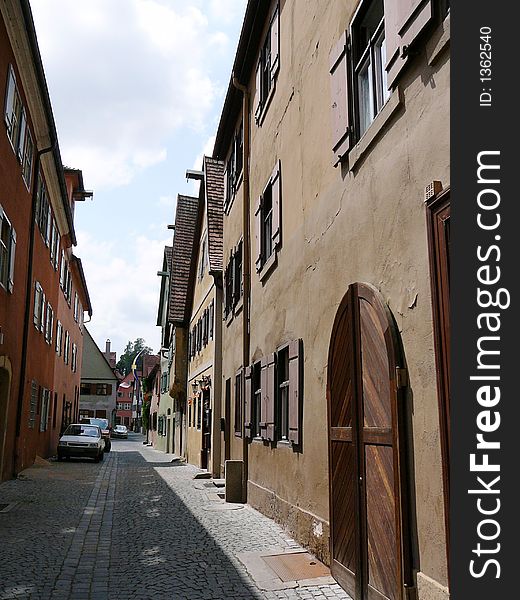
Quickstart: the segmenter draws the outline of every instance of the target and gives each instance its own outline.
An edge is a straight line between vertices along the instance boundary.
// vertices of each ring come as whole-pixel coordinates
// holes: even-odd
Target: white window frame
[[[45,326],[45,341],[50,345],[52,344],[53,334],[54,312],[50,303],[47,303],[46,321]]]
[[[0,286],[2,287],[10,293],[12,293],[14,288],[15,253],[16,251],[16,232],[11,222],[7,217],[1,205],[0,206]],[[8,240],[4,241],[1,238],[1,230],[5,224],[6,224]]]

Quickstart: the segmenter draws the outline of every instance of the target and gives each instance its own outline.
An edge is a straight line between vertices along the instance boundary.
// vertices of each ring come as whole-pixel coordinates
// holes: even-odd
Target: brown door
[[[329,352],[328,381],[331,547],[331,571],[340,584],[357,600],[401,600],[404,596],[404,586],[409,584],[409,543],[406,523],[404,457],[399,396],[405,373],[399,350],[397,334],[391,315],[376,289],[366,284],[352,284],[340,305],[334,324]]]
[[[448,569],[450,564],[449,553],[450,525],[449,521],[450,493],[449,467],[450,463],[450,369],[451,349],[450,302],[450,218],[451,210],[449,188],[429,198],[427,205],[427,211],[431,286],[437,377],[437,384],[439,404],[439,417],[443,470],[446,533],[448,562]]]

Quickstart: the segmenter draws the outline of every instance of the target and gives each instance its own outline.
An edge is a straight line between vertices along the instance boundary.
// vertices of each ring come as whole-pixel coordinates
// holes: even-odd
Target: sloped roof
[[[192,273],[191,265],[194,258],[195,239],[198,227],[199,205],[199,199],[191,196],[178,195],[175,220],[175,229],[172,252],[168,319],[172,324],[181,325],[185,324],[188,318],[189,306],[189,294],[191,285]]]
[[[209,270],[211,274],[223,273],[223,214],[224,192],[224,162],[205,156],[204,160],[205,186],[208,242]]]

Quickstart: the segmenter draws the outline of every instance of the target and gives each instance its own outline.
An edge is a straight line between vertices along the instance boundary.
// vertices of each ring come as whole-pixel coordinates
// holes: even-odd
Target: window
[[[386,71],[386,53],[383,8],[383,0],[373,0],[368,6],[362,17],[354,22],[352,27],[353,59],[358,139],[363,135],[390,95],[388,89]]]
[[[64,360],[65,364],[69,365],[70,344],[70,336],[68,331],[65,331],[64,342],[64,352],[63,350]]]
[[[77,346],[74,342],[72,345],[72,353],[71,368],[74,373],[77,371]]]
[[[299,446],[301,442],[302,380],[303,356],[301,340],[295,340],[279,348],[277,352],[264,357],[259,365],[252,365],[251,422],[251,435],[256,428],[262,439],[272,442],[281,441],[289,442],[294,446]]]
[[[243,403],[242,389],[242,385],[243,375],[242,370],[238,371],[235,377],[235,395],[234,428],[234,432],[236,437],[242,437]]]
[[[45,295],[41,286],[40,282],[35,282],[34,310],[33,315],[33,321],[35,326],[38,331],[43,331],[44,327],[45,303]]]
[[[91,393],[91,384],[89,383],[81,382],[80,385],[80,395],[90,395]]]
[[[48,246],[50,241],[51,219],[52,221],[51,209],[49,203],[45,184],[42,177],[41,172],[38,177],[37,198],[36,219],[42,236],[46,245]]]
[[[433,0],[362,0],[350,25],[350,39],[345,31],[332,50],[329,58],[331,79],[332,147],[336,166],[363,135],[390,98],[390,91],[396,88],[397,80],[404,67],[417,53],[412,49],[419,37],[434,20]],[[391,105],[395,108],[400,103],[396,94]],[[388,110],[380,126],[394,111]]]
[[[45,334],[44,332],[45,339],[48,344],[52,344],[53,334],[54,316],[54,312],[49,302],[47,308],[45,328]]]
[[[197,411],[196,418],[196,427],[199,431],[201,429],[202,421],[202,407],[201,396],[200,393],[197,397],[196,402]]]
[[[231,252],[229,261],[224,274],[224,319],[236,309],[243,295],[243,267],[242,248],[243,244],[242,239]]]
[[[40,426],[39,431],[43,432],[47,430],[47,425],[49,409],[49,403],[51,392],[43,387],[42,392],[42,403],[40,415]]]
[[[281,238],[281,187],[280,168],[278,163],[274,170],[264,191],[258,200],[255,211],[257,252],[256,261],[256,268],[257,272],[261,272],[265,266],[270,267],[274,262],[277,250],[280,246]]]
[[[32,171],[34,148],[32,137],[27,122],[26,114],[16,82],[13,66],[9,64],[7,87],[5,101],[4,119],[6,124],[8,137],[10,140],[16,155],[22,166],[22,176],[29,190]]]
[[[0,285],[11,293],[13,292],[14,284],[15,255],[16,245],[16,233],[10,222],[5,214],[0,204]]]
[[[79,304],[79,298],[77,292],[75,292],[74,295],[74,305],[73,311],[74,319],[77,323],[78,322]]]
[[[96,383],[96,395],[100,395],[107,396],[112,394],[112,386],[109,384]]]
[[[60,357],[62,353],[62,348],[63,328],[62,324],[58,319],[56,327],[56,344],[55,348],[56,352]],[[82,386],[84,385],[86,384],[82,384]]]
[[[256,88],[254,100],[254,114],[257,123],[260,124],[273,92],[274,92],[276,79],[279,69],[279,7],[277,3],[271,16],[269,29],[260,52],[256,73]]]
[[[55,270],[57,269],[58,259],[57,255],[59,250],[59,237],[56,222],[53,218],[52,221],[51,229],[50,250],[50,260],[52,265]]]
[[[15,151],[18,151],[19,138],[21,129],[22,114],[23,108],[19,92],[16,84],[16,80],[13,67],[10,64],[9,68],[4,118],[7,126],[7,134]]]
[[[208,262],[207,245],[207,235],[204,236],[201,242],[200,249],[200,256],[198,272],[198,279],[201,280],[204,276],[205,270]]]
[[[31,184],[33,161],[34,149],[34,145],[30,131],[28,127],[26,128],[25,143],[23,151],[22,168],[22,176],[25,182],[28,189],[29,189]]]
[[[243,123],[242,120],[234,135],[231,142],[231,149],[229,157],[227,161],[224,179],[225,190],[224,195],[224,210],[226,213],[231,204],[231,202],[238,188],[243,168]]]

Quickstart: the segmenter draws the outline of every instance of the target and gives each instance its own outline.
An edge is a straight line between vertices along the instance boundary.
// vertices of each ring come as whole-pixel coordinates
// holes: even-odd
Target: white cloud
[[[89,291],[93,306],[93,314],[92,321],[86,325],[98,344],[104,344],[104,340],[108,338],[112,340],[112,349],[120,355],[129,340],[143,337],[148,345],[157,351],[160,341],[160,328],[155,325],[160,289],[160,279],[156,272],[162,269],[164,245],[171,245],[171,236],[166,233],[163,240],[151,239],[141,234],[134,238],[131,251],[127,256],[120,255],[115,241],[102,241],[95,238],[92,234],[78,230],[78,254],[82,259]]]
[[[168,142],[182,126],[197,132],[204,132],[224,86],[214,78],[213,68],[222,52],[230,53],[228,36],[210,24],[206,11],[211,16],[218,7],[197,6],[197,1],[177,3],[160,0],[110,0],[33,0],[32,5],[41,49],[59,131],[61,151],[65,163],[81,168],[89,185],[98,191],[129,184],[138,172],[166,160]]]

